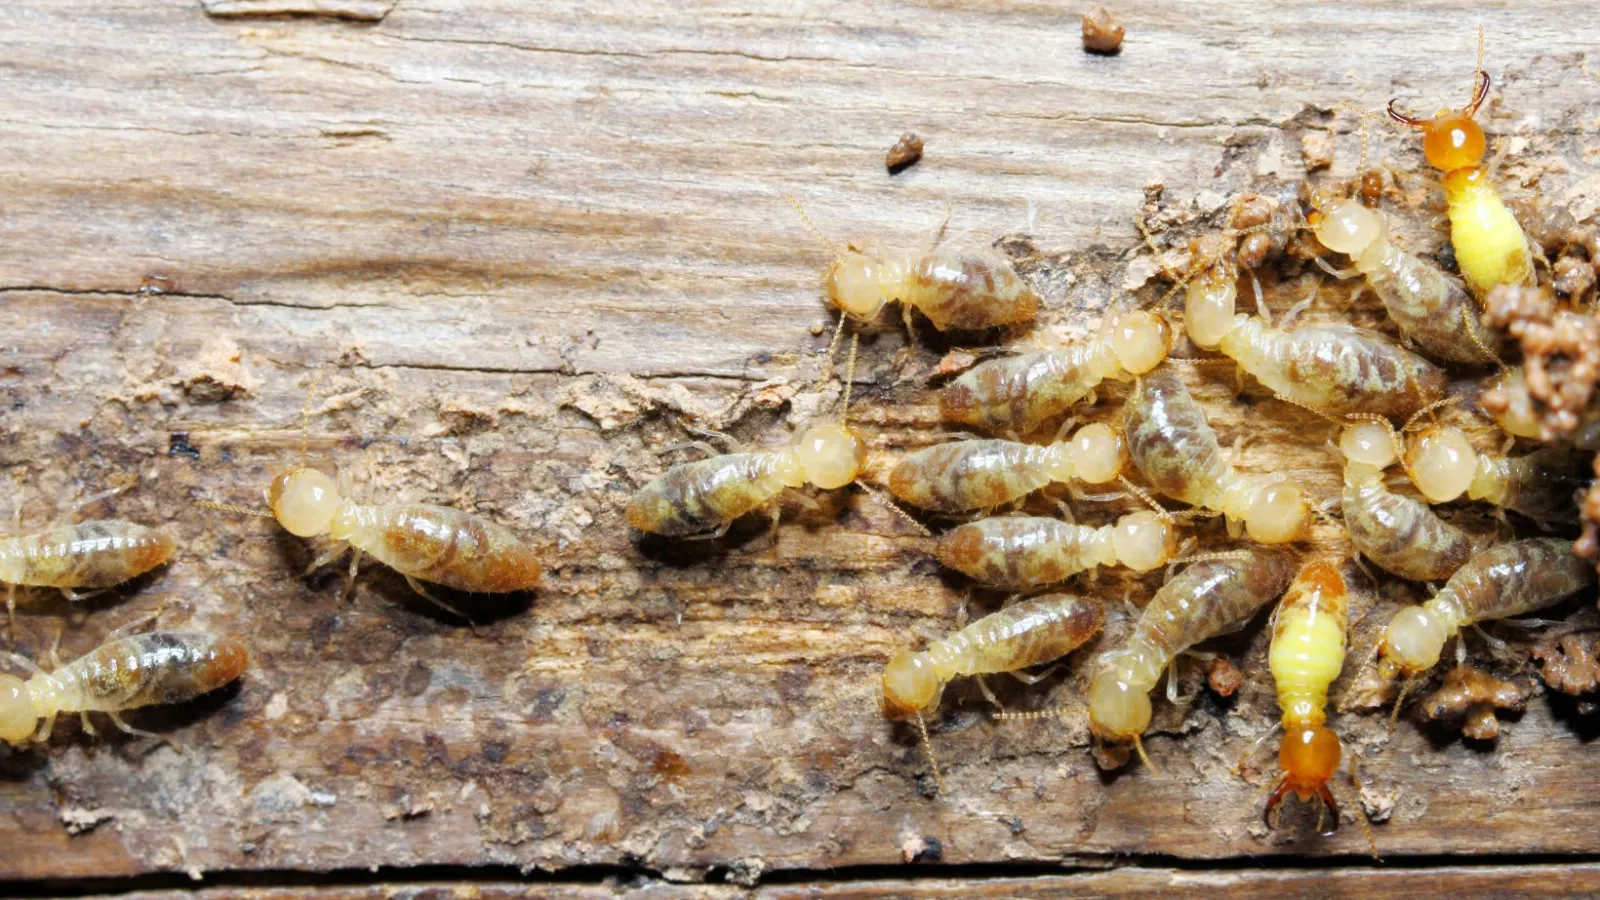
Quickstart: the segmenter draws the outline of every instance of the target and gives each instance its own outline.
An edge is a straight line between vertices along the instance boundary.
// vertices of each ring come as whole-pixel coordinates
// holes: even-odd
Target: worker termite
[[[1363,274],[1402,332],[1434,357],[1464,363],[1496,362],[1497,334],[1481,324],[1478,304],[1457,281],[1432,264],[1396,246],[1388,237],[1388,224],[1381,215],[1353,200],[1339,199],[1323,204],[1312,217],[1312,231],[1326,248],[1349,256],[1354,268],[1337,271],[1318,258],[1317,262],[1339,279]]]
[[[932,248],[920,254],[890,255],[852,244],[840,251],[808,218],[793,198],[788,199],[807,226],[836,254],[823,275],[824,291],[828,304],[860,323],[872,322],[890,302],[900,302],[907,331],[913,335],[912,310],[920,311],[938,330],[974,331],[1032,322],[1041,303],[1037,292],[1015,272],[1010,263],[992,252],[949,253]]]
[[[1398,460],[1397,437],[1388,425],[1371,422],[1347,426],[1341,434],[1338,449],[1345,460],[1344,487],[1341,502],[1343,517],[1353,548],[1384,570],[1411,580],[1434,581],[1448,578],[1472,556],[1478,543],[1464,531],[1440,519],[1426,503],[1392,491],[1384,484],[1384,470]]]
[[[1106,379],[1124,380],[1150,371],[1165,359],[1172,342],[1172,330],[1160,315],[1137,310],[1108,321],[1108,327],[1089,340],[1061,348],[988,361],[961,375],[941,392],[940,405],[944,419],[989,430],[1027,434],[1089,395]]]
[[[1087,692],[1091,731],[1105,743],[1133,743],[1142,758],[1144,754],[1140,738],[1150,724],[1152,709],[1149,693],[1178,654],[1207,639],[1241,628],[1260,608],[1278,596],[1289,582],[1295,567],[1287,554],[1257,550],[1241,550],[1194,562],[1164,585],[1144,608],[1125,647],[1100,656]],[[1169,700],[1176,696],[1176,679],[1169,675]]]
[[[1170,561],[1177,549],[1176,533],[1171,518],[1149,511],[1139,511],[1124,516],[1114,524],[1096,528],[1071,524],[1050,517],[1001,516],[961,525],[939,537],[936,553],[941,563],[986,586],[1023,590],[1059,582],[1076,573],[1097,566],[1123,565],[1137,572],[1150,571]]]
[[[947,683],[958,676],[974,676],[989,699],[994,697],[982,679],[987,674],[1008,673],[1030,685],[1045,675],[1028,675],[1020,670],[1061,659],[1096,635],[1104,623],[1104,609],[1098,601],[1065,594],[1051,594],[1025,599],[981,618],[923,650],[902,652],[889,661],[882,675],[883,713],[893,720],[915,719],[937,781],[941,780],[928,738],[923,713],[937,706]]]
[[[1476,623],[1510,617],[1547,607],[1595,582],[1596,574],[1593,565],[1573,555],[1571,541],[1551,538],[1532,538],[1500,544],[1474,556],[1427,603],[1399,610],[1386,628],[1380,647],[1379,675],[1389,680],[1402,675],[1410,680],[1432,668],[1439,660],[1446,642],[1463,628]],[[1458,658],[1465,659],[1464,649],[1458,646]]]
[[[351,487],[341,471],[338,480],[306,464],[304,445],[300,464],[274,478],[266,490],[267,510],[206,501],[201,506],[273,519],[289,533],[304,538],[327,536],[336,543],[307,566],[308,574],[351,552],[347,594],[353,587],[362,554],[370,555],[401,574],[414,592],[435,605],[470,621],[465,615],[429,594],[420,582],[427,581],[466,592],[507,593],[528,590],[538,585],[543,571],[536,554],[516,533],[479,515],[449,507],[418,503],[364,503],[350,498]]]
[[[675,465],[637,491],[625,511],[630,524],[641,532],[678,537],[721,537],[736,519],[758,508],[767,508],[776,530],[780,496],[785,490],[803,487],[808,483],[825,490],[839,489],[857,480],[866,461],[866,445],[847,424],[850,385],[857,349],[853,340],[847,370],[841,416],[835,421],[817,423],[804,430],[796,442],[780,449],[719,454],[707,444],[693,445],[712,455],[706,459]]]
[[[1273,811],[1291,791],[1304,801],[1319,798],[1332,816],[1332,832],[1339,824],[1339,808],[1328,782],[1341,762],[1341,747],[1337,735],[1326,726],[1326,707],[1330,685],[1338,678],[1344,663],[1349,590],[1337,565],[1327,560],[1315,560],[1303,567],[1285,593],[1274,616],[1268,664],[1273,677],[1281,712],[1280,776],[1263,812],[1263,820],[1271,827]]]
[[[0,538],[0,582],[7,586],[6,604],[11,626],[15,630],[15,592],[17,587],[58,588],[68,600],[81,600],[146,573],[170,560],[176,545],[165,532],[136,523],[119,520],[93,520],[70,524],[70,519],[81,509],[119,493],[120,488],[82,499],[47,530],[22,535],[20,498],[13,512],[13,536]]]
[[[79,712],[86,733],[95,735],[87,714],[102,711],[122,731],[142,735],[151,734],[128,725],[118,713],[151,705],[179,703],[201,696],[238,679],[248,665],[248,652],[238,641],[206,634],[160,631],[122,636],[123,629],[108,636],[108,642],[62,667],[56,660],[54,671],[47,673],[29,659],[13,653],[0,653],[0,657],[33,673],[27,680],[0,673],[0,740],[21,744],[37,732],[36,741],[48,741],[57,714]]]
[[[975,510],[990,510],[1025,496],[1053,482],[1080,481],[1095,485],[1111,482],[1119,476],[1128,457],[1122,436],[1105,424],[1086,425],[1069,438],[1044,446],[1004,440],[960,440],[921,449],[905,455],[889,474],[889,489],[896,497],[917,507],[943,513],[960,513]]]
[[[1392,99],[1388,106],[1388,115],[1395,121],[1422,131],[1424,156],[1433,167],[1442,173],[1456,261],[1469,288],[1480,297],[1497,284],[1530,284],[1533,278],[1532,256],[1525,233],[1492,184],[1490,172],[1482,165],[1487,146],[1484,130],[1472,119],[1487,97],[1492,79],[1479,65],[1472,102],[1460,110],[1442,110],[1431,119],[1418,119],[1398,112]]]
[[[1268,544],[1295,541],[1306,532],[1311,510],[1302,486],[1282,474],[1241,473],[1226,459],[1201,407],[1193,400],[1183,382],[1170,371],[1158,370],[1145,377],[1124,406],[1124,429],[1132,462],[1156,491],[1194,506],[1225,513],[1234,529],[1240,526],[1254,539]]]
[[[1432,425],[1409,436],[1403,464],[1414,485],[1432,503],[1447,503],[1465,494],[1470,500],[1484,500],[1499,508],[1512,510],[1539,522],[1554,522],[1573,512],[1576,493],[1591,479],[1590,460],[1585,454],[1570,447],[1546,446],[1518,458],[1477,452],[1461,429],[1446,425]]]

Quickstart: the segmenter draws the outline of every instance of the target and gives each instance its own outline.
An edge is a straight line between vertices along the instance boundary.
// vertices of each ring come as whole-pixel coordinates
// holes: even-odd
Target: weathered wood
[[[237,692],[142,721],[188,744],[186,755],[134,741],[92,742],[68,724],[49,750],[0,754],[0,878],[94,877],[168,870],[293,869],[497,863],[551,870],[599,862],[694,874],[891,863],[927,835],[951,862],[1365,853],[1352,822],[1330,841],[1259,825],[1259,766],[1244,784],[1228,771],[1274,715],[1259,624],[1224,646],[1242,653],[1248,684],[1234,703],[1159,709],[1151,751],[1167,777],[1097,774],[1080,713],[1058,726],[993,726],[974,691],[952,689],[935,737],[951,796],[930,800],[912,732],[885,724],[865,698],[827,702],[869,684],[883,656],[950,629],[964,590],[938,575],[912,528],[859,492],[818,515],[792,508],[773,549],[754,522],[720,543],[637,541],[619,510],[690,421],[771,442],[834,399],[810,391],[828,335],[815,281],[828,253],[787,208],[789,192],[836,241],[865,235],[897,248],[924,245],[950,203],[958,241],[1027,233],[1040,255],[1023,266],[1046,293],[1052,322],[1079,334],[1150,271],[1130,222],[1151,181],[1204,211],[1259,177],[1299,177],[1299,141],[1336,102],[1464,96],[1481,20],[1499,89],[1484,117],[1513,150],[1504,174],[1583,216],[1599,200],[1589,36],[1572,27],[1589,4],[1542,2],[1464,14],[1462,5],[1141,4],[1120,57],[1082,54],[1076,17],[1055,4],[850,4],[794,13],[788,4],[397,4],[383,16],[208,17],[197,2],[13,2],[0,15],[0,461],[26,483],[33,522],[74,492],[137,471],[144,482],[112,507],[126,518],[173,522],[182,550],[175,564],[66,632],[73,653],[166,595],[199,627],[246,635],[256,663]],[[351,604],[339,601],[339,577],[297,578],[312,550],[263,523],[199,511],[199,498],[252,502],[274,470],[297,459],[307,376],[321,373],[309,450],[361,474],[366,443],[375,494],[472,506],[548,545],[547,586],[474,632],[414,601],[398,579],[369,567]],[[1377,804],[1395,808],[1376,836],[1385,855],[1593,852],[1594,722],[1543,698],[1492,747],[1469,746],[1365,714],[1335,717]],[[1190,375],[1225,439],[1248,432],[1244,466],[1295,471],[1323,498],[1338,485],[1316,420],[1234,386],[1222,369]],[[921,379],[945,344],[909,352],[894,330],[865,342],[853,419],[872,432],[880,472],[899,450],[935,439],[937,410]],[[1078,705],[1085,658],[1047,684],[1003,692],[1008,703]],[[907,129],[928,139],[921,163],[890,178],[882,152]],[[1358,649],[1410,591],[1362,597]],[[59,603],[26,618],[21,647],[38,654],[52,635]],[[1415,170],[1413,139],[1378,129],[1372,152]],[[1357,144],[1344,121],[1335,175],[1353,170]],[[1426,210],[1406,209],[1409,233],[1426,242]],[[1090,588],[1115,604],[1125,584],[1111,577]],[[1110,388],[1094,416],[1111,416],[1123,392]]]

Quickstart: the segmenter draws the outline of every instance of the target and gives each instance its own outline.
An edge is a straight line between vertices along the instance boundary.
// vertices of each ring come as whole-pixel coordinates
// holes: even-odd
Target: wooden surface
[[[243,2],[15,0],[0,7],[0,459],[25,485],[32,524],[72,497],[137,472],[140,485],[110,505],[118,516],[171,525],[182,548],[176,562],[67,629],[63,651],[85,652],[110,628],[172,597],[171,623],[245,635],[256,662],[237,690],[136,720],[186,744],[184,755],[143,740],[91,740],[68,722],[48,750],[0,753],[0,878],[43,880],[197,873],[503,865],[589,883],[593,865],[640,876],[752,884],[789,874],[775,896],[811,895],[806,873],[843,866],[874,875],[935,838],[944,863],[1126,865],[1127,871],[1018,882],[1017,895],[1077,896],[1183,884],[1318,895],[1325,872],[1254,872],[1314,855],[1365,865],[1359,828],[1319,841],[1306,820],[1271,834],[1258,820],[1265,752],[1243,782],[1228,770],[1275,717],[1260,623],[1220,647],[1241,657],[1248,683],[1236,700],[1159,709],[1148,747],[1161,771],[1097,772],[1080,711],[1056,725],[994,725],[975,691],[952,688],[934,737],[950,794],[935,800],[912,731],[883,722],[865,692],[886,655],[952,629],[966,590],[936,572],[913,529],[859,491],[816,514],[792,507],[773,549],[757,521],[719,542],[681,545],[630,536],[619,509],[693,423],[755,443],[779,441],[837,395],[813,390],[829,321],[815,289],[827,252],[782,199],[792,192],[828,235],[910,249],[926,244],[949,206],[952,243],[1010,237],[1062,334],[1082,334],[1133,286],[1147,302],[1161,293],[1131,225],[1149,183],[1165,184],[1167,205],[1207,212],[1255,181],[1301,178],[1299,143],[1341,99],[1372,107],[1398,94],[1424,108],[1465,98],[1481,22],[1497,91],[1483,118],[1511,151],[1501,178],[1583,217],[1600,201],[1596,74],[1584,3],[1138,4],[1121,56],[1084,55],[1075,10],[1048,3],[694,3]],[[1361,764],[1385,857],[1595,856],[1596,720],[1543,695],[1489,747],[1367,713],[1334,717]],[[200,510],[201,498],[253,503],[270,474],[296,461],[307,382],[317,374],[310,452],[370,480],[374,497],[434,500],[477,509],[549,548],[546,586],[523,601],[476,606],[478,633],[416,602],[393,575],[370,567],[347,604],[339,572],[298,578],[315,549],[262,523]],[[890,328],[864,343],[853,419],[870,432],[880,471],[900,450],[935,439],[936,410],[923,378],[947,346],[925,329],[919,350]],[[1216,368],[1189,375],[1225,440],[1248,430],[1245,467],[1294,470],[1323,498],[1337,490],[1322,427]],[[1593,869],[1558,866],[1348,873],[1351,894],[1413,883],[1463,894],[1548,887]],[[1007,704],[1079,706],[1086,661],[1127,627],[1117,621],[1065,671],[1031,690],[1004,685]],[[1355,658],[1393,608],[1421,592],[1396,585],[1359,597]],[[25,615],[21,649],[42,654],[64,609],[46,602]],[[925,159],[891,179],[882,155],[904,130],[926,137]],[[1414,140],[1379,129],[1372,157],[1416,170]],[[816,887],[817,896],[890,896],[905,887],[844,882]],[[1419,248],[1438,243],[1424,208],[1399,213]],[[1333,176],[1354,170],[1357,142],[1344,119]],[[1106,577],[1088,589],[1119,605],[1126,583]],[[666,896],[721,896],[722,888],[657,887]],[[1303,283],[1268,286],[1280,311]],[[1112,416],[1123,391],[1112,388],[1092,416]],[[1526,674],[1524,641],[1500,670]],[[1163,870],[1173,858],[1232,871]],[[1160,580],[1134,583],[1138,603]]]

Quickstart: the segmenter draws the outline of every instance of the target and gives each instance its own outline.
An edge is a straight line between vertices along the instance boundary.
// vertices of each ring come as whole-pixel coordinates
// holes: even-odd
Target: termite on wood
[[[120,488],[82,499],[46,531],[21,534],[21,498],[13,511],[13,536],[0,538],[0,582],[7,586],[6,604],[11,626],[15,630],[15,591],[18,586],[56,588],[69,600],[83,599],[137,577],[169,561],[175,549],[174,540],[163,531],[123,520],[93,520],[71,524],[70,519],[80,510],[119,492]]]
[[[0,740],[21,744],[37,733],[37,741],[47,741],[59,714],[79,712],[86,734],[96,734],[87,716],[91,712],[104,712],[117,727],[128,733],[152,736],[125,723],[120,712],[152,705],[179,703],[204,695],[237,679],[248,666],[248,652],[240,642],[207,634],[161,631],[121,636],[122,629],[108,636],[108,641],[91,652],[63,666],[56,661],[54,671],[47,673],[29,659],[13,653],[0,653],[0,657],[33,673],[30,679],[0,674]]]
[[[1173,372],[1160,368],[1143,379],[1124,407],[1124,429],[1132,462],[1156,491],[1178,500],[1227,515],[1233,528],[1242,527],[1252,538],[1269,544],[1295,541],[1305,534],[1311,511],[1304,491],[1297,482],[1281,474],[1240,473],[1225,457],[1200,405],[1195,402],[1180,379]]]
[[[1517,458],[1477,452],[1461,429],[1446,425],[1433,425],[1409,436],[1404,461],[1407,473],[1420,492],[1432,503],[1451,502],[1464,494],[1471,500],[1484,500],[1499,508],[1512,510],[1544,524],[1560,520],[1575,510],[1575,496],[1592,478],[1589,456],[1570,447],[1548,446]]]
[[[1101,334],[1058,350],[1030,353],[988,361],[961,375],[941,391],[940,404],[944,419],[993,431],[1027,434],[1089,395],[1106,379],[1124,380],[1149,372],[1165,359],[1172,343],[1172,330],[1160,315],[1137,310],[1110,321]]]
[[[1341,499],[1342,514],[1353,549],[1386,571],[1415,581],[1434,581],[1448,578],[1472,557],[1478,542],[1461,529],[1440,519],[1425,502],[1391,491],[1384,482],[1384,471],[1398,460],[1397,435],[1388,425],[1371,422],[1350,425],[1341,432],[1338,448],[1344,459],[1344,487]]]
[[[361,503],[349,497],[350,487],[342,472],[338,480],[305,464],[303,446],[301,463],[274,478],[266,490],[267,510],[206,501],[204,507],[274,519],[288,532],[302,538],[326,536],[337,542],[308,566],[308,574],[351,552],[346,593],[352,589],[362,554],[370,555],[401,574],[416,594],[455,615],[471,619],[429,594],[421,582],[427,581],[466,592],[507,593],[531,589],[539,583],[543,569],[534,550],[516,533],[479,515],[454,508],[422,503]]]
[[[1000,516],[961,525],[939,537],[936,553],[941,563],[986,586],[1022,590],[1057,583],[1077,573],[1098,566],[1123,565],[1137,572],[1149,571],[1169,562],[1177,550],[1176,532],[1171,518],[1147,510],[1127,514],[1113,524],[1096,528],[1072,524],[1048,517]]]
[[[992,509],[1023,497],[1053,482],[1081,481],[1090,484],[1106,484],[1119,477],[1128,456],[1122,436],[1106,425],[1097,423],[1085,426],[1069,438],[1044,446],[1004,440],[958,440],[921,449],[905,455],[889,474],[889,489],[896,497],[917,507],[947,514]]]

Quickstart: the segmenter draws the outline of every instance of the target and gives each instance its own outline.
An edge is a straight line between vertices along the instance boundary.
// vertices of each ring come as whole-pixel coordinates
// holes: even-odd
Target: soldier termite
[[[1559,520],[1574,511],[1575,495],[1591,478],[1589,456],[1570,447],[1548,446],[1517,458],[1477,452],[1461,429],[1446,425],[1432,425],[1409,436],[1403,463],[1414,485],[1432,503],[1447,503],[1465,494],[1469,499],[1486,501],[1495,506],[1515,511],[1544,524]]]
[[[1363,274],[1402,332],[1435,358],[1466,363],[1497,362],[1498,335],[1481,324],[1478,304],[1456,280],[1432,264],[1396,246],[1388,237],[1388,225],[1381,215],[1355,201],[1341,199],[1325,203],[1312,217],[1312,229],[1321,243],[1329,249],[1349,256],[1353,264],[1352,270],[1338,270],[1317,259],[1335,277],[1344,278]]]
[[[1098,566],[1123,565],[1137,572],[1150,571],[1170,561],[1178,547],[1172,518],[1149,511],[1139,511],[1124,516],[1114,524],[1096,528],[1066,523],[1050,517],[1000,516],[961,525],[939,537],[936,553],[941,563],[986,586],[1022,590],[1061,582],[1075,573]]]
[[[673,466],[637,491],[625,511],[631,525],[642,532],[677,537],[721,537],[736,519],[756,509],[767,508],[776,530],[781,493],[810,484],[827,491],[856,482],[866,461],[866,444],[847,426],[849,391],[857,348],[852,341],[839,420],[812,424],[792,445],[780,449],[720,454],[707,444],[695,444],[711,457]]]
[[[1045,675],[1029,675],[1019,670],[1061,659],[1099,632],[1104,622],[1104,607],[1097,601],[1064,594],[1049,594],[1023,600],[981,618],[923,650],[903,652],[891,659],[882,672],[883,713],[892,720],[914,719],[934,770],[935,780],[943,785],[928,739],[923,713],[938,706],[945,684],[958,676],[976,676],[985,694],[994,699],[982,679],[987,674],[1008,673],[1028,684],[1034,683]]]
[[[1490,172],[1482,165],[1487,146],[1485,134],[1473,117],[1487,97],[1492,80],[1481,64],[1481,35],[1480,31],[1480,64],[1476,74],[1476,87],[1470,104],[1459,110],[1442,110],[1431,119],[1418,119],[1398,112],[1392,99],[1387,110],[1392,120],[1422,131],[1424,156],[1431,165],[1444,174],[1443,187],[1447,201],[1455,257],[1468,287],[1480,297],[1498,284],[1523,284],[1533,282],[1532,257],[1526,235],[1493,186]]]
[[[326,536],[337,542],[308,565],[308,574],[351,552],[346,594],[352,589],[362,554],[369,555],[400,573],[420,597],[470,622],[470,618],[429,594],[421,582],[431,582],[465,592],[508,593],[531,589],[538,584],[543,570],[534,551],[514,532],[481,516],[454,508],[422,503],[368,504],[349,498],[350,487],[342,472],[338,480],[306,464],[304,445],[300,464],[274,478],[266,490],[267,510],[206,501],[201,506],[273,519],[291,534],[304,538]],[[309,397],[305,418],[309,419]]]
[[[1386,571],[1416,581],[1434,581],[1448,578],[1473,555],[1478,542],[1462,530],[1440,519],[1425,502],[1389,490],[1384,481],[1384,470],[1398,460],[1396,433],[1386,423],[1368,422],[1347,426],[1341,434],[1338,449],[1344,460],[1344,486],[1340,507],[1353,549]]]
[[[1053,482],[1081,481],[1093,485],[1110,483],[1119,476],[1128,457],[1122,436],[1105,424],[1086,425],[1069,438],[1044,446],[1004,440],[960,440],[921,449],[905,455],[889,474],[889,489],[896,497],[917,507],[947,514],[992,509],[1018,499]]]
[[[932,248],[920,254],[900,255],[881,254],[852,244],[841,251],[814,226],[792,197],[788,199],[804,222],[836,254],[823,275],[826,302],[860,323],[872,322],[890,302],[900,302],[908,334],[913,334],[912,310],[920,311],[938,330],[974,331],[1032,322],[1037,314],[1041,298],[1015,271],[1009,262],[993,253],[949,253]]]
[[[1379,675],[1388,680],[1401,675],[1409,680],[1396,703],[1397,712],[1411,681],[1437,664],[1447,641],[1467,625],[1515,616],[1547,607],[1595,582],[1596,574],[1593,565],[1573,555],[1571,541],[1549,538],[1532,538],[1500,544],[1474,556],[1428,602],[1398,611],[1385,630],[1379,649]],[[1465,660],[1465,650],[1458,644],[1458,660]]]
[[[1089,395],[1106,379],[1124,380],[1150,371],[1166,358],[1172,339],[1172,331],[1163,318],[1151,312],[1135,311],[1110,320],[1107,328],[1089,340],[1060,349],[1037,352],[988,361],[957,378],[941,392],[940,405],[944,419],[994,431],[1027,434]]]
[[[1209,638],[1239,629],[1263,606],[1277,597],[1289,582],[1295,567],[1287,554],[1257,550],[1242,550],[1196,561],[1168,581],[1145,606],[1125,646],[1100,656],[1087,692],[1091,732],[1106,743],[1133,743],[1142,758],[1144,754],[1140,738],[1150,724],[1152,709],[1149,693],[1179,653]],[[1169,700],[1176,697],[1176,679],[1169,676]]]
[[[47,530],[22,535],[20,496],[13,512],[13,536],[0,538],[0,582],[7,586],[6,601],[11,628],[15,631],[15,591],[18,586],[56,588],[69,600],[82,600],[137,577],[169,561],[175,549],[174,541],[165,532],[132,522],[117,520],[93,520],[71,524],[70,519],[80,510],[122,491],[118,488],[79,500]]]
[[[1254,539],[1268,544],[1295,541],[1307,531],[1311,509],[1301,485],[1281,474],[1240,473],[1226,458],[1201,408],[1193,399],[1180,379],[1170,371],[1159,369],[1144,378],[1123,408],[1124,426],[1130,457],[1154,490],[1178,500],[1227,515],[1232,529],[1241,526]]]
[[[0,652],[0,658],[34,673],[28,680],[0,673],[0,740],[21,744],[37,732],[37,741],[47,741],[58,714],[79,712],[86,734],[95,735],[87,713],[103,711],[118,728],[132,734],[151,735],[128,725],[118,713],[146,706],[179,703],[204,695],[237,679],[248,665],[248,652],[238,641],[207,634],[159,631],[122,636],[122,629],[109,635],[106,643],[87,654],[48,673],[22,655]]]

